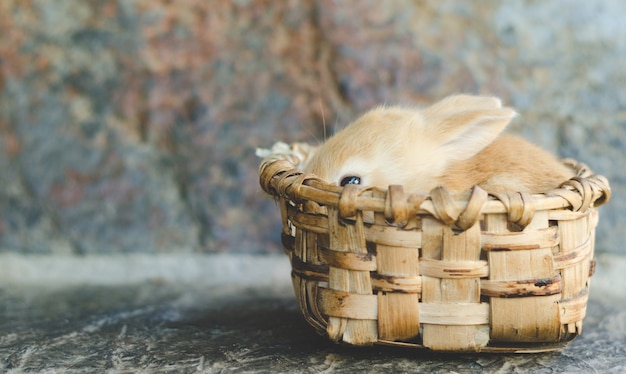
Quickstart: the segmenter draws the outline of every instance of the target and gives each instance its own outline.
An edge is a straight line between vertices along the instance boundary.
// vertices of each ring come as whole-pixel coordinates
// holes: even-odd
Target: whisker
[[[324,109],[322,103],[322,101],[320,97],[318,97],[318,103],[320,111],[322,117],[323,127],[323,140],[325,141],[327,140],[326,125]]]
[[[318,145],[322,143],[320,141],[319,139],[316,135],[315,132],[312,131],[303,126],[302,127],[303,131],[314,139],[312,140],[318,144]]]
[[[333,134],[337,133],[338,131],[338,127],[340,123],[339,113],[336,114],[335,122],[333,128]]]

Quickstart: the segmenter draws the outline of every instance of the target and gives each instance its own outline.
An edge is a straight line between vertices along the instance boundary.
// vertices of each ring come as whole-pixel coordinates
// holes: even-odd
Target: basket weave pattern
[[[349,185],[342,187],[330,184],[296,168],[311,150],[307,145],[293,144],[289,150],[267,156],[260,167],[260,180],[263,190],[278,199],[283,224],[282,233],[283,246],[292,263],[292,280],[301,311],[310,325],[334,341],[358,345],[383,344],[418,347],[444,351],[540,351],[560,348],[581,333],[589,291],[589,280],[594,270],[594,234],[598,219],[597,207],[610,199],[610,189],[606,178],[594,174],[583,164],[567,161],[578,175],[549,193],[537,195],[513,192],[491,196],[477,186],[465,194],[452,196],[445,188],[436,188],[427,196],[406,194],[401,186],[391,186],[386,190]]]

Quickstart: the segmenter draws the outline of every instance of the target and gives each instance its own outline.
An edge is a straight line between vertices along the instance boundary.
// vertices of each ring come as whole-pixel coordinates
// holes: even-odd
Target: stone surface
[[[204,258],[214,261],[214,267],[225,269],[223,277],[235,280],[227,284],[216,278],[194,276],[181,280],[163,270],[160,278],[127,284],[117,281],[117,273],[111,268],[111,283],[104,278],[70,278],[60,287],[29,274],[15,274],[0,285],[0,371],[13,374],[29,372],[186,373],[251,373],[264,372],[289,373],[418,372],[441,373],[595,373],[622,372],[626,369],[626,297],[623,292],[626,281],[623,274],[626,258],[614,255],[601,257],[594,277],[583,334],[559,352],[526,354],[436,354],[424,351],[383,347],[357,348],[337,345],[316,334],[302,318],[292,291],[284,257],[262,256],[258,264],[268,268],[268,274],[282,274],[270,282],[259,272],[236,278],[250,263],[245,256],[208,256]],[[176,268],[188,262],[170,259],[170,268]],[[57,270],[40,267],[42,273],[50,275],[57,272]],[[17,259],[4,256],[3,262],[16,264]],[[100,270],[116,264],[111,261]],[[241,268],[233,267],[240,260]]]
[[[259,0],[226,2],[147,0],[92,2],[3,0],[0,4],[0,174],[0,251],[41,254],[224,252],[268,253],[280,251],[278,214],[272,201],[263,197],[258,186],[254,148],[270,146],[275,140],[317,142],[369,107],[383,103],[425,104],[459,91],[499,95],[522,114],[510,128],[562,156],[575,157],[611,179],[615,199],[603,209],[597,244],[600,250],[625,253],[626,228],[626,177],[620,166],[626,162],[626,30],[623,26],[626,4],[622,2],[521,1],[467,3],[460,1],[341,2],[314,0],[269,3]]]

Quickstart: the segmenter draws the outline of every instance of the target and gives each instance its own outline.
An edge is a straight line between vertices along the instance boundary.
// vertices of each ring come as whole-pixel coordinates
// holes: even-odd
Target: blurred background
[[[382,103],[426,105],[452,93],[464,92],[497,95],[521,113],[509,129],[561,156],[576,158],[610,179],[614,199],[601,210],[596,251],[625,253],[626,231],[626,68],[626,1],[384,1],[367,0],[338,2],[322,0],[280,1],[127,0],[89,1],[1,0],[0,9],[0,252],[20,254],[144,254],[221,253],[260,254],[281,253],[279,214],[274,202],[259,189],[255,147],[270,147],[276,140],[317,142],[355,118],[361,112]]]

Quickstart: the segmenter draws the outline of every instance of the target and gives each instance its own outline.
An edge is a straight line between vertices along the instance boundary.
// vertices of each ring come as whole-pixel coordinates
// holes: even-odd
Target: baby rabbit
[[[455,95],[446,98],[425,109],[413,109],[398,107],[379,107],[368,112],[322,144],[305,163],[303,169],[327,181],[341,185],[356,184],[386,188],[391,184],[403,185],[406,192],[426,194],[437,186],[443,186],[453,192],[462,192],[477,184],[490,193],[510,191],[541,193],[555,188],[574,175],[574,171],[565,166],[549,153],[518,137],[501,133],[516,114],[512,108],[502,107],[500,99],[485,96]]]

